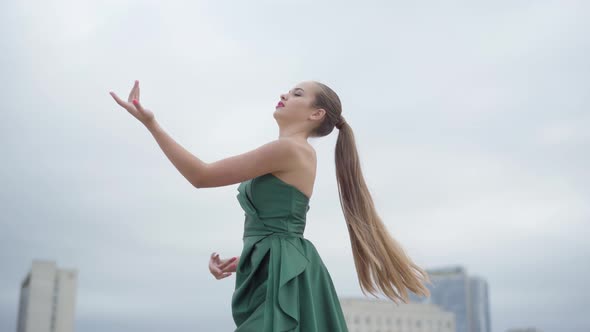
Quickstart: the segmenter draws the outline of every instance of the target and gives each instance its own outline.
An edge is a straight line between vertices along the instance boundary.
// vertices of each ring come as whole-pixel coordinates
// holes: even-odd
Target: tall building
[[[58,269],[53,261],[34,260],[30,271],[24,279],[21,285],[20,300],[18,313],[17,332],[74,332],[74,317],[77,282],[77,271],[70,269]]]
[[[455,326],[455,322],[453,313],[445,311],[433,304],[405,303],[396,304],[391,301],[361,298],[341,298],[340,301],[343,311],[349,332],[456,332]]]
[[[419,297],[414,294],[410,296],[412,302],[421,303],[430,303],[438,305],[443,309],[454,313],[457,330],[457,332],[491,332],[491,326],[488,290],[487,282],[483,279],[478,277],[469,277],[463,267],[458,266],[446,267],[448,268],[432,269],[426,270],[430,277],[433,285],[427,285],[432,295],[428,297]]]
[[[469,291],[471,312],[470,331],[473,332],[491,332],[490,311],[488,289],[487,282],[481,278],[477,277],[469,277]]]

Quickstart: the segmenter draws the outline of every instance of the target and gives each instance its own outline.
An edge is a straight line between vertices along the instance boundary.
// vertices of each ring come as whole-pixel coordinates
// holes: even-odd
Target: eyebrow
[[[306,91],[304,89],[300,88],[296,88],[292,90],[297,90]],[[291,92],[291,91],[290,90],[290,92]]]

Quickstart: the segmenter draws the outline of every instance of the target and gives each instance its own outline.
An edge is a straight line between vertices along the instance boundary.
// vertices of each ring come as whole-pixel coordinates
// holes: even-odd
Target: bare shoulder
[[[237,183],[269,173],[280,172],[291,172],[299,170],[304,159],[301,146],[296,142],[290,139],[278,139],[265,144],[253,150],[241,154],[228,157],[209,164],[196,176],[194,184],[197,188],[216,187]]]
[[[296,161],[292,168],[288,170],[273,172],[274,175],[285,182],[292,185],[301,191],[308,197],[312,196],[315,181],[317,164],[317,158],[315,149],[309,143],[297,141],[289,138],[282,139],[283,140],[289,140],[290,150],[295,156]]]
[[[306,142],[302,142],[291,138],[282,138],[272,142],[276,144],[281,144],[283,148],[289,152],[294,154],[298,157],[305,159],[310,159],[310,158],[315,160],[316,155],[313,146]]]

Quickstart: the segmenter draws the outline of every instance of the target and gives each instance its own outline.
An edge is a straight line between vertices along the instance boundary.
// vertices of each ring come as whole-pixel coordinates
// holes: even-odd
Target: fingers
[[[217,252],[213,252],[210,257],[209,268],[214,277],[218,280],[231,276],[233,271],[227,271],[230,269],[235,268],[235,266],[231,264],[236,260],[236,256],[229,259],[221,261]]]
[[[138,84],[139,84],[138,80],[135,80],[134,85],[131,90],[128,97],[128,102],[130,102],[134,99],[138,99],[137,94]]]
[[[216,279],[220,279],[223,278],[224,273],[219,269],[219,255],[215,252],[213,252],[210,257],[209,267],[210,271]]]
[[[223,273],[217,266],[213,265],[209,267],[211,268],[210,269],[212,273],[215,277],[217,277]]]
[[[236,272],[236,266],[237,265],[234,264],[230,265],[221,270],[222,273],[227,273]]]
[[[129,103],[124,101],[113,92],[109,92],[111,95],[119,105],[125,109],[137,118],[139,116],[138,109],[133,105]]]
[[[126,108],[127,106],[126,102],[125,102],[116,95],[115,93],[111,91],[110,93],[111,95],[118,104],[123,107]]]
[[[145,113],[145,111],[141,104],[140,103],[138,99],[133,99],[133,103],[138,111],[142,113]]]
[[[211,272],[216,279],[222,279],[231,275],[231,272],[223,271],[221,270],[217,267],[213,265],[212,267],[210,264],[210,268]]]
[[[218,265],[220,261],[219,257],[219,254],[215,252],[213,252],[211,256],[211,260],[217,263]]]
[[[224,269],[234,262],[236,259],[236,257],[233,257],[225,261],[221,264],[220,263],[219,268],[223,270]]]
[[[225,262],[221,265],[219,267],[222,273],[223,272],[236,272],[237,264],[238,264],[235,257]]]

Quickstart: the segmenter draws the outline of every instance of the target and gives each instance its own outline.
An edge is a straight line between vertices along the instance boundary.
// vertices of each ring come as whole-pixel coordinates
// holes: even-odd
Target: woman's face
[[[295,86],[288,92],[280,95],[280,99],[277,103],[273,115],[279,124],[289,124],[295,122],[303,122],[318,112],[319,109],[312,107],[318,87],[314,82],[301,82]]]

